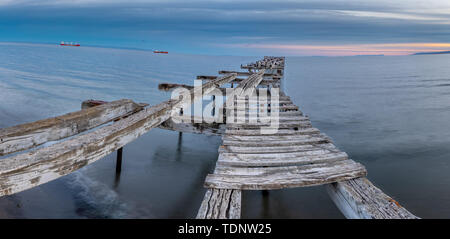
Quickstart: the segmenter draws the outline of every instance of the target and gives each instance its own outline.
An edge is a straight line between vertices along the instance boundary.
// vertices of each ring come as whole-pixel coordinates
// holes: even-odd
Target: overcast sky
[[[425,1],[411,0],[357,0],[271,1],[188,1],[172,0],[167,1],[153,0],[33,0],[0,0],[0,41],[55,43],[62,41],[75,41],[85,45],[92,45],[167,50],[172,52],[223,55],[339,55],[384,54],[388,55],[409,54],[414,52],[450,50],[450,1],[432,0]]]

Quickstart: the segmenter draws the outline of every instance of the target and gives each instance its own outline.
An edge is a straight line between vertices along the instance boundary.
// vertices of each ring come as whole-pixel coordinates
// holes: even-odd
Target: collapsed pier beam
[[[378,188],[373,185],[367,178],[357,178],[326,185],[327,191],[333,201],[347,219],[418,219],[418,217],[414,215],[403,207],[396,201],[384,193]]]
[[[179,109],[184,104],[188,94],[192,96],[197,94],[196,89],[192,90],[181,96],[181,99],[172,99],[151,107],[146,108],[125,118],[122,117],[124,111],[121,111],[121,119],[111,124],[82,135],[78,135],[65,141],[55,143],[47,147],[35,148],[30,151],[3,158],[0,167],[0,196],[9,195],[43,184],[68,174],[96,161],[121,148],[169,119],[173,111]],[[202,88],[204,92],[211,92],[216,88],[235,79],[236,74],[230,74],[204,84]],[[0,130],[0,148],[7,144],[2,138],[13,136],[19,138],[24,134],[29,134],[29,131],[21,132],[17,130],[24,126],[17,126]],[[79,118],[84,122],[89,122],[96,114],[91,117],[85,118],[87,112],[96,112],[109,104],[105,104],[82,110],[75,114],[77,123]],[[54,129],[54,125],[65,127],[67,122],[58,118],[44,120],[46,128],[51,132],[58,131],[60,127]],[[40,129],[35,125],[42,125],[35,122],[25,125],[34,130]],[[110,121],[118,118],[116,114],[106,118]],[[70,126],[79,126],[72,120],[68,120]],[[62,118],[72,119],[72,115],[68,114]],[[26,148],[21,145],[21,149],[32,147],[27,144]],[[62,135],[67,138],[67,133]],[[107,122],[101,120],[102,124]],[[44,141],[50,140],[46,137]],[[81,128],[86,131],[86,127]]]
[[[208,189],[206,193],[202,202],[196,218],[199,219],[240,219],[241,215],[241,206],[242,194],[240,190],[216,189]]]

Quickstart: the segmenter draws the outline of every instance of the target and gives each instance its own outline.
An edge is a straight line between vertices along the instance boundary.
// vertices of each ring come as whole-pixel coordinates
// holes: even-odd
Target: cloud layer
[[[450,49],[445,43],[450,42],[450,3],[435,0],[429,1],[404,0],[396,1],[342,1],[338,0],[294,1],[199,1],[188,2],[174,0],[169,1],[77,0],[46,0],[42,1],[20,0],[0,0],[0,41],[18,41],[41,42],[76,41],[92,45],[104,45],[153,49],[159,48],[188,53],[253,55],[260,54],[315,55],[406,54],[418,50],[434,51]],[[429,43],[441,43],[438,47]]]

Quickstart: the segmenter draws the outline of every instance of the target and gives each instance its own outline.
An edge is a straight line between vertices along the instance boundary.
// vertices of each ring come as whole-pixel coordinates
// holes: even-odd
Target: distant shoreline
[[[450,54],[450,51],[442,51],[438,52],[423,52],[415,53],[412,55],[431,55],[446,54]]]

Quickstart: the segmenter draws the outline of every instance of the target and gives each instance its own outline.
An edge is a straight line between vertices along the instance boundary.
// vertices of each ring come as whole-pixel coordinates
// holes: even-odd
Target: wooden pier
[[[217,76],[197,76],[203,83],[201,87],[173,84],[161,84],[159,89],[168,91],[178,89],[182,92],[174,98],[153,106],[124,99],[111,102],[89,100],[82,103],[82,110],[64,115],[8,128],[0,129],[0,190],[0,196],[13,194],[37,186],[73,172],[118,150],[116,173],[120,174],[123,147],[155,127],[182,132],[222,136],[223,144],[218,148],[219,155],[214,172],[205,176],[206,193],[196,217],[202,219],[228,218],[233,219],[241,217],[242,190],[265,190],[324,185],[335,204],[347,218],[391,218],[412,219],[417,217],[409,212],[393,199],[385,194],[365,177],[368,173],[363,165],[350,159],[348,155],[337,148],[329,137],[313,127],[309,119],[282,90],[285,66],[285,57],[265,57],[259,61],[241,66],[243,72],[219,71]],[[198,95],[213,95],[212,116],[189,115],[184,109],[199,99]],[[221,105],[221,96],[227,96]]]

